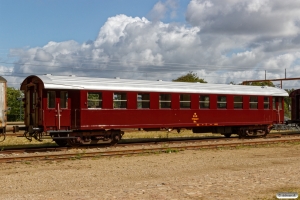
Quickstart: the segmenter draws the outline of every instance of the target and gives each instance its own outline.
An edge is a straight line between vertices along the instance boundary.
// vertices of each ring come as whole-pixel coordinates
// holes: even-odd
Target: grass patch
[[[13,148],[18,147],[22,148],[27,147],[33,147],[50,146],[57,146],[55,142],[50,139],[46,139],[40,142],[41,141],[32,140],[31,142],[24,137],[20,137],[8,136],[10,137],[6,137],[6,140],[0,143],[0,148],[3,152],[4,149],[15,147]]]
[[[164,151],[166,153],[177,153],[181,150],[177,149],[174,149],[170,148]]]
[[[32,162],[26,161],[25,160],[24,164],[30,165],[31,163]]]
[[[70,158],[70,160],[80,160],[85,153],[78,153],[78,154]]]
[[[149,132],[143,131],[135,131],[125,132],[125,133],[122,138],[123,139],[141,139],[146,138],[144,139],[151,138],[156,138],[160,139],[167,138],[171,138],[190,137],[218,137],[222,135],[218,134],[206,133],[200,134],[196,134],[191,131],[193,130],[183,130],[179,133],[178,134],[176,130],[173,130],[169,132],[167,131],[153,131]]]

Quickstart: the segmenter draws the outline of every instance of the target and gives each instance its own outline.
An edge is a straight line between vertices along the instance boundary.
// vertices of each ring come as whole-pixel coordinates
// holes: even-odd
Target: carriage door
[[[284,117],[282,113],[283,109],[282,101],[282,97],[273,97],[273,110],[274,116],[273,121],[274,119],[276,123],[278,123],[282,121],[284,121]]]
[[[71,115],[70,108],[70,100],[68,97],[68,92],[66,91],[47,91],[47,105],[48,109],[47,113],[47,119],[45,119],[47,128],[49,129],[60,130],[69,130],[70,128],[70,113]]]
[[[39,116],[41,113],[41,104],[40,100],[41,100],[39,93],[39,91],[41,95],[41,91],[38,90],[38,86],[37,84],[29,83],[27,86],[26,92],[25,95],[26,102],[25,103],[25,113],[26,115],[24,116],[25,120],[25,125],[27,126],[31,126],[36,127],[41,124],[39,124],[41,120],[41,116]]]

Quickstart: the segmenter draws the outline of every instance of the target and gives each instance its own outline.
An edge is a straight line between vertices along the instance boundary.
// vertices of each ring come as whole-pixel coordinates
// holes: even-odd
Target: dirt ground
[[[278,192],[300,192],[300,144],[284,144],[269,147],[249,148],[214,150],[197,150],[172,153],[165,153],[107,158],[98,158],[86,160],[70,160],[58,162],[44,161],[17,163],[0,164],[0,199],[43,199],[47,200],[68,199],[171,199],[273,199]]]

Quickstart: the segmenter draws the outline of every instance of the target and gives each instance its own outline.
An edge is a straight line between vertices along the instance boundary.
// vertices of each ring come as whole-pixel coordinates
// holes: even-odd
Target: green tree
[[[7,116],[7,120],[10,121],[15,121],[22,120],[23,118],[24,109],[23,107],[23,103],[20,98],[24,97],[23,96],[23,94],[21,91],[11,87],[8,87],[7,90],[7,105],[9,109]],[[21,117],[20,115],[21,113]]]
[[[272,83],[274,82],[268,81],[264,81],[262,82],[253,82],[247,83],[244,85],[258,86],[265,86],[274,87],[276,86]]]
[[[200,79],[197,74],[198,73],[195,73],[191,71],[189,72],[185,75],[181,76],[176,79],[171,80],[174,82],[194,82],[207,83],[207,82],[203,80],[205,79]]]

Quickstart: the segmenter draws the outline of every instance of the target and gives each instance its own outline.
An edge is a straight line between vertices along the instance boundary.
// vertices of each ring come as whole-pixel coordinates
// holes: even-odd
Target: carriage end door
[[[28,85],[27,83],[27,88],[25,92],[25,117],[24,115],[25,125],[27,126],[31,126],[36,127],[40,125],[41,119],[41,112],[42,112],[40,99],[41,94],[41,90],[39,90],[38,84],[29,83]]]

